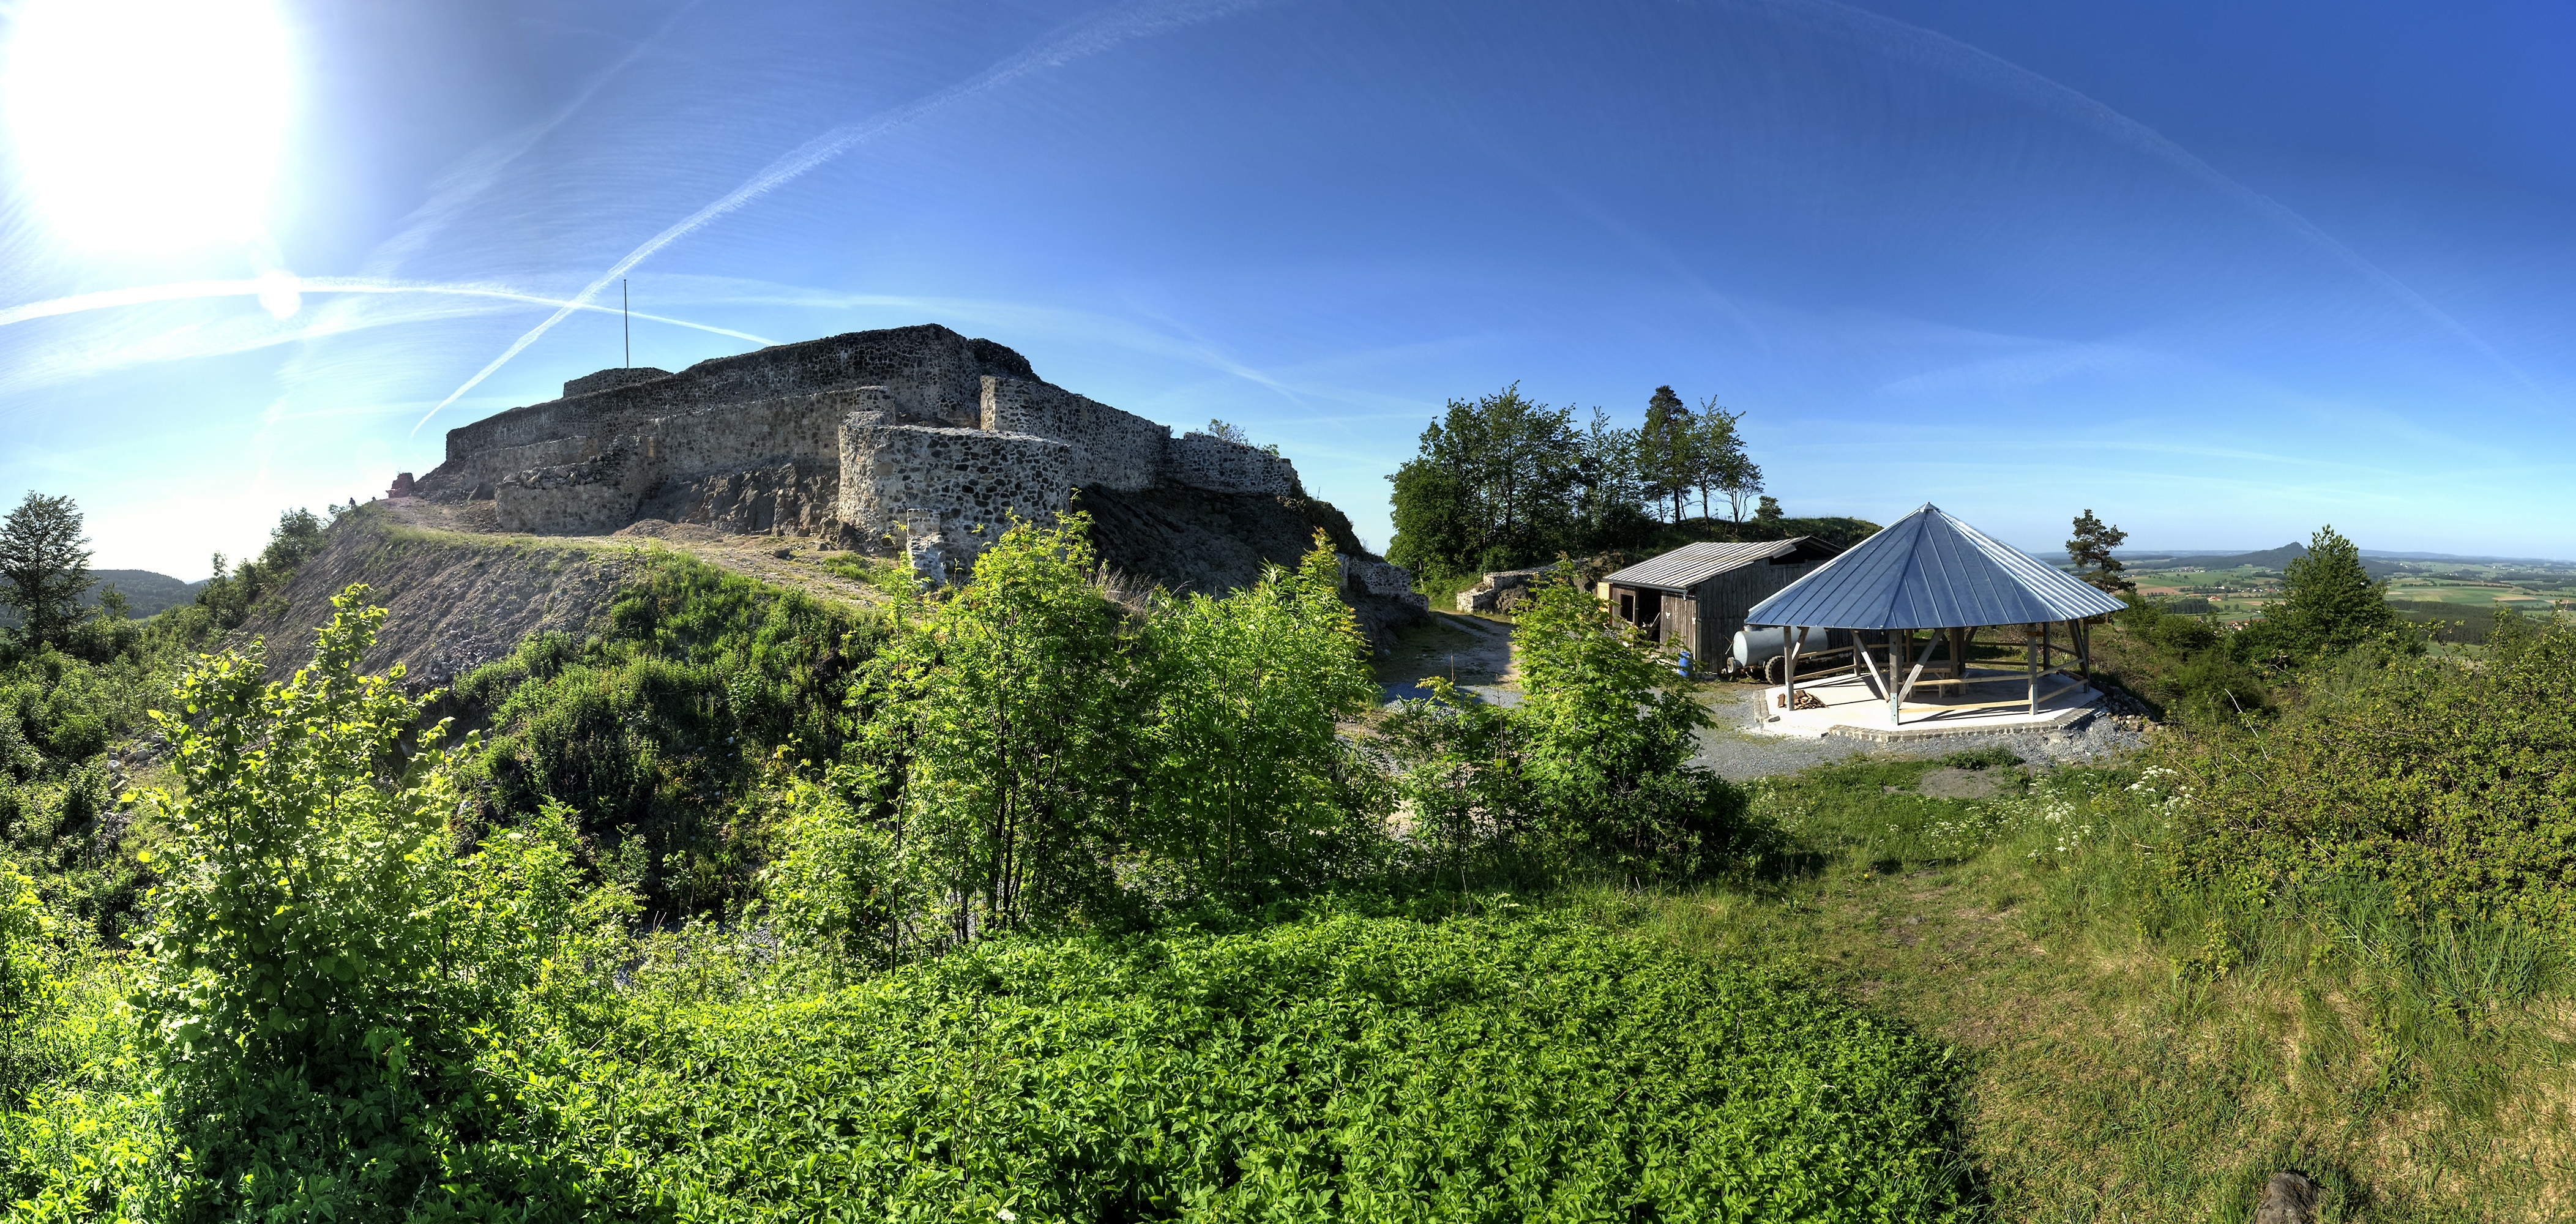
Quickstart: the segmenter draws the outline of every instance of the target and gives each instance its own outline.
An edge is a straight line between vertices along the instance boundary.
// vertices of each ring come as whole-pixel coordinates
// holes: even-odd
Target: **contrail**
[[[2286,227],[2474,349],[2546,403],[2556,402],[2543,386],[2439,306],[2287,206],[2240,183],[2157,131],[2070,87],[1963,41],[1834,0],[1774,0],[1754,6],[1792,12],[1896,55],[1981,82],[1994,91],[2091,128],[2214,189],[2252,211]]]
[[[692,0],[676,9],[659,29],[630,48],[624,56],[596,74],[554,114],[468,156],[435,183],[432,197],[404,219],[404,227],[397,235],[376,247],[360,270],[370,275],[391,276],[407,257],[419,250],[430,238],[475,199],[489,190],[499,179],[501,172],[583,109],[605,85],[641,59],[698,5]]]
[[[662,231],[608,269],[570,300],[584,304],[641,262],[680,239],[880,134],[909,124],[940,109],[1042,69],[1060,66],[1140,37],[1204,21],[1256,5],[1263,0],[1180,1],[1135,7],[1087,24],[1058,39],[1000,62],[974,77],[913,102],[853,124],[832,129],[780,157],[730,193]],[[425,414],[412,430],[414,435],[437,413],[481,383],[576,309],[568,305],[537,325]]]
[[[617,314],[617,309],[490,286],[382,281],[335,277],[281,278],[275,276],[232,280],[204,280],[91,292],[0,309],[0,326],[90,311],[176,301],[226,297],[259,297],[285,288],[303,294],[420,294],[475,297],[557,307],[562,314],[580,310]],[[635,312],[635,317],[721,335],[764,346],[777,342],[751,333],[674,317]]]

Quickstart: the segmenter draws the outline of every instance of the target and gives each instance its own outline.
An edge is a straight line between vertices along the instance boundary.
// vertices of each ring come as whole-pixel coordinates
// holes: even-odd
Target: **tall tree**
[[[1573,484],[1573,506],[1581,537],[1576,546],[1586,550],[1621,546],[1641,534],[1648,524],[1643,509],[1645,494],[1639,475],[1639,430],[1612,425],[1606,412],[1595,406],[1585,432],[1578,437],[1578,453]]]
[[[1419,454],[1394,475],[1397,538],[1389,547],[1401,564],[1447,574],[1502,568],[1542,558],[1565,541],[1572,519],[1568,495],[1575,482],[1579,446],[1569,411],[1523,397],[1515,384],[1471,402],[1453,400],[1421,437]]]
[[[1649,495],[1659,505],[1670,502],[1672,522],[1679,522],[1684,515],[1686,494],[1697,485],[1699,465],[1695,425],[1689,408],[1669,385],[1657,387],[1649,400],[1639,438],[1639,471]]]
[[[2102,521],[2088,507],[2073,522],[2073,536],[2066,543],[2067,556],[2086,582],[2113,594],[2135,590],[2135,583],[2122,577],[2124,563],[2114,556],[2113,550],[2128,538],[2125,531]]]
[[[1711,489],[1727,497],[1731,521],[1739,526],[1764,490],[1761,468],[1749,457],[1738,425],[1744,414],[1727,412],[1712,396],[1702,404],[1693,433],[1696,477],[1701,492],[1704,517]]]
[[[0,524],[0,602],[19,609],[25,640],[38,645],[62,640],[63,633],[80,619],[80,598],[91,584],[82,515],[69,497],[48,497],[32,492]]]
[[[2279,619],[2291,648],[2301,655],[2333,654],[2388,635],[2403,635],[2404,623],[2386,603],[2384,584],[2371,580],[2361,563],[2357,547],[2327,524],[2313,535],[2306,554],[2289,562],[2284,571],[2284,597],[2279,607]]]

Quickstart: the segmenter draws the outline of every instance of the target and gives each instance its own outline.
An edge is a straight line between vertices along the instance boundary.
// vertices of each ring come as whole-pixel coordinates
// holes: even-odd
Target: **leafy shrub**
[[[2406,904],[2428,913],[2506,918],[2564,934],[2576,932],[2576,775],[2565,764],[2576,757],[2576,628],[2557,625],[2511,657],[2483,668],[2402,655],[2383,661],[2355,659],[2335,682],[2313,684],[2303,705],[2251,740],[2203,739],[2180,761],[2194,792],[2192,853],[2179,864],[2196,879],[2227,884],[2255,898],[2328,876],[2382,881]]]
[[[44,939],[45,916],[33,880],[0,863],[0,1113],[15,1106],[36,1075],[38,1033],[57,991],[47,966]]]
[[[619,593],[595,636],[538,635],[522,641],[509,657],[464,676],[446,707],[489,722],[494,732],[470,762],[480,801],[493,813],[534,813],[551,799],[573,810],[609,873],[640,888],[654,910],[665,916],[727,910],[749,898],[752,877],[772,856],[767,825],[737,819],[739,803],[759,785],[761,763],[783,746],[800,759],[828,761],[838,755],[857,725],[841,702],[848,671],[873,653],[881,630],[874,620],[791,591],[762,586],[678,553],[647,553],[631,585]]]
[[[147,796],[177,832],[136,998],[174,1140],[159,1180],[175,1189],[181,1214],[248,1213],[312,1217],[423,1200],[445,1180],[459,1142],[454,1115],[490,1095],[469,1076],[471,1052],[515,999],[557,972],[566,934],[618,915],[619,897],[582,890],[560,814],[488,838],[469,860],[455,857],[447,824],[463,797],[441,724],[414,732],[420,703],[403,696],[392,676],[362,676],[357,669],[384,611],[362,608],[363,585],[339,595],[310,665],[286,685],[266,684],[260,649],[201,660],[173,693],[181,709],[154,715],[170,741],[182,793]]]
[[[1242,592],[1124,608],[1103,594],[1081,514],[1048,529],[1018,523],[978,557],[972,581],[945,601],[909,600],[898,606],[900,627],[852,687],[862,736],[814,781],[787,772],[766,788],[789,847],[765,878],[775,913],[868,964],[1005,929],[1116,928],[1203,906],[1232,913],[1377,870],[1384,860],[1377,775],[1337,724],[1375,704],[1363,639],[1338,593],[1339,565],[1322,534],[1297,571],[1274,570]]]
[[[1338,593],[1341,571],[1330,549],[1319,542],[1295,571],[1274,571],[1251,587],[1220,600],[1194,595],[1150,619],[1145,643],[1153,702],[1141,736],[1143,846],[1168,875],[1174,898],[1211,897],[1250,907],[1373,869],[1377,829],[1356,827],[1355,818],[1375,811],[1374,772],[1337,725],[1375,707],[1379,691],[1367,668],[1368,645]]]
[[[679,1219],[1217,1219],[1416,1220],[1622,1219],[1941,1220],[1973,1217],[1950,1096],[1958,1069],[1940,1049],[1826,995],[1753,971],[1719,968],[1557,919],[1457,919],[1441,925],[1342,916],[1244,935],[991,942],[818,997],[714,1004],[647,1000],[592,1048],[561,1043],[513,1060],[502,1074],[540,1086],[543,1125],[524,1132],[529,1161],[599,1171],[583,1190],[599,1216],[666,1212]]]
[[[1694,732],[1711,719],[1670,666],[1582,589],[1562,580],[1541,584],[1520,619],[1516,643],[1525,701],[1517,708],[1491,709],[1435,679],[1432,699],[1409,703],[1381,728],[1403,771],[1399,784],[1422,844],[1463,873],[1470,858],[1481,857],[1492,867],[1572,857],[1627,878],[1688,878],[1712,864],[1742,833],[1746,798],[1738,787],[1686,764],[1696,751]]]
[[[2233,638],[2198,616],[2169,615],[2147,605],[2136,605],[2117,616],[2115,623],[2129,635],[2130,647],[2119,652],[2110,669],[2128,688],[2172,720],[2201,723],[2233,723],[2245,717],[2268,715],[2273,703],[2269,688],[2240,655]]]

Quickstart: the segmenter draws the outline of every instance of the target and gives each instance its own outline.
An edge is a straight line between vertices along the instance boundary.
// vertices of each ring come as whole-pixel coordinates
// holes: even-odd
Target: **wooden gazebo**
[[[2018,632],[2028,647],[2027,692],[2011,700],[1944,703],[1941,713],[2025,704],[2034,716],[2045,697],[2089,681],[2089,620],[2121,611],[2127,605],[2107,593],[1994,539],[1928,503],[1756,605],[1746,615],[1747,625],[1790,629],[1784,705],[1795,711],[1798,655],[1811,636],[1839,628],[1853,634],[1851,675],[1865,680],[1888,702],[1890,726],[1901,724],[1905,700],[1919,687],[1947,688],[1964,698],[1970,685],[2009,679],[2008,671],[1976,676],[1967,658],[1971,637],[1980,629],[2002,628]],[[2084,672],[2084,678],[2064,674],[2053,658],[2062,631],[2070,659]],[[1937,647],[1947,644],[1946,666],[1924,675]],[[2043,694],[2043,675],[2064,676],[2065,683]],[[1926,635],[1918,655],[1913,648],[1917,633]]]

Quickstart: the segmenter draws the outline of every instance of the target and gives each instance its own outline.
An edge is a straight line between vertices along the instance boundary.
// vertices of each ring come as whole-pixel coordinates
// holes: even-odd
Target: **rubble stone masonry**
[[[414,485],[419,496],[442,500],[490,499],[502,528],[533,533],[598,535],[647,517],[702,523],[727,531],[824,536],[867,551],[909,548],[936,534],[949,561],[969,556],[1014,516],[1040,521],[1065,510],[1074,488],[1095,486],[1129,492],[1172,487],[1284,497],[1303,495],[1293,464],[1272,452],[1194,432],[1175,439],[1170,428],[1043,382],[1017,352],[934,324],[836,336],[701,362],[675,374],[652,369],[609,369],[565,383],[563,398],[508,410],[448,432],[446,461]]]

